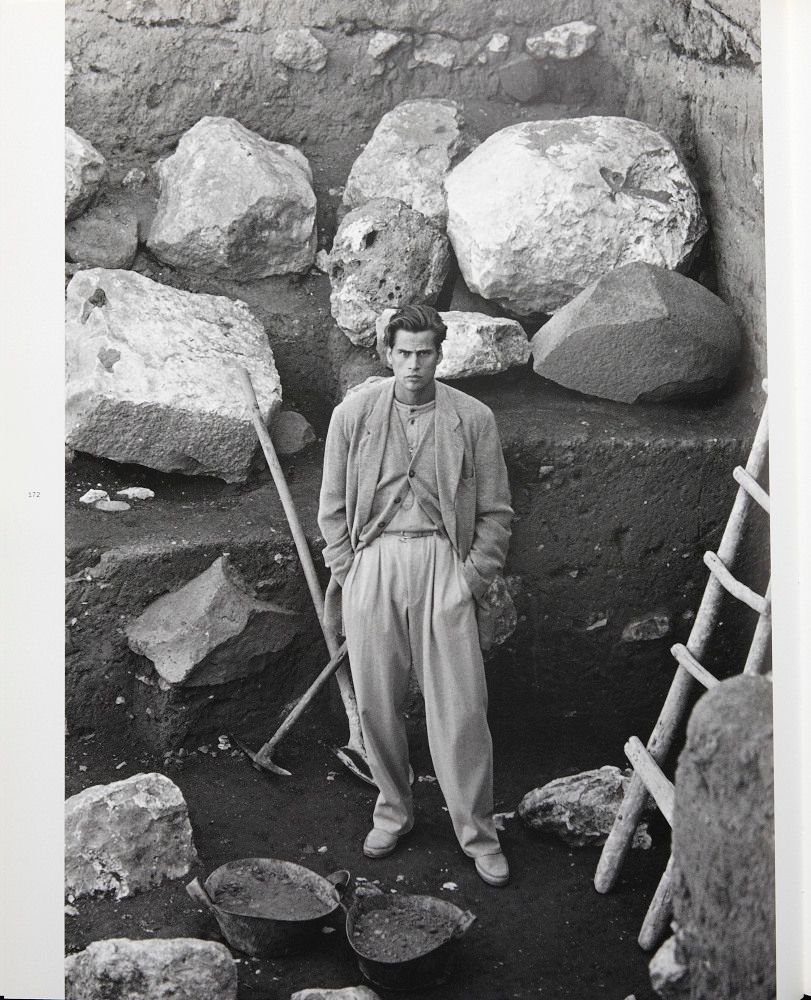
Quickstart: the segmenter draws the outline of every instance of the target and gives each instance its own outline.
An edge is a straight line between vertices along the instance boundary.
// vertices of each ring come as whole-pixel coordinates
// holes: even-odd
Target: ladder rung
[[[763,510],[770,514],[770,496],[750,474],[741,466],[737,466],[733,471],[733,477],[739,484],[749,495],[753,499],[760,505]]]
[[[770,607],[770,602],[752,590],[733,576],[715,552],[708,551],[704,555],[703,561],[713,575],[718,581],[729,593],[761,615],[769,615]]]
[[[625,745],[624,750],[626,756],[650,793],[670,826],[673,826],[673,813],[674,791],[673,784],[669,781],[651,755],[641,742],[636,736],[632,736]]]
[[[684,645],[679,643],[671,646],[671,653],[681,666],[685,669],[700,683],[706,688],[709,689],[719,684],[719,680],[713,676],[706,668],[701,665]]]

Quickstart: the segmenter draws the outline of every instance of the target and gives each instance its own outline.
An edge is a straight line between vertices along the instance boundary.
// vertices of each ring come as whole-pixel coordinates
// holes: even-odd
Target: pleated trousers
[[[409,778],[409,759],[404,710],[407,703],[411,665],[424,696],[429,749],[459,845],[470,858],[501,850],[493,819],[493,781],[492,742],[487,720],[487,691],[476,622],[474,601],[464,578],[460,560],[444,534],[407,537],[384,533],[358,552],[343,587],[343,616],[352,674],[369,765],[379,791],[373,818],[374,827],[398,835],[413,825],[413,801]]]

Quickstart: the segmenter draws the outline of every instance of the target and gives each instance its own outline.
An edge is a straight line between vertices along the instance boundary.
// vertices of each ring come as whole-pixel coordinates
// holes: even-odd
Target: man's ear
[[[391,347],[387,347],[386,351],[386,355],[387,363],[389,368],[393,368],[392,355],[392,351]]]

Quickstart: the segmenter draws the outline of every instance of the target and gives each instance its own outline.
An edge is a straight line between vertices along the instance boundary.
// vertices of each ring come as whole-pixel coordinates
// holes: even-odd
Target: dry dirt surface
[[[413,996],[433,995],[442,1000],[603,997],[654,1000],[647,973],[648,956],[637,945],[636,936],[667,857],[667,833],[654,823],[654,850],[633,852],[613,893],[601,897],[591,886],[599,849],[570,847],[556,839],[531,833],[515,818],[506,821],[502,842],[511,864],[512,879],[504,889],[485,886],[456,844],[439,787],[434,780],[422,720],[410,721],[416,808],[416,827],[388,859],[365,859],[360,848],[369,824],[375,792],[345,771],[328,747],[345,739],[345,724],[325,712],[306,716],[276,756],[294,775],[286,779],[259,774],[236,749],[219,749],[216,740],[165,760],[92,733],[68,740],[66,793],[152,769],[167,773],[186,797],[201,865],[186,878],[120,901],[100,897],[77,899],[78,916],[66,917],[67,950],[75,953],[97,939],[119,936],[138,938],[189,936],[222,941],[215,919],[189,898],[184,886],[195,874],[205,877],[219,865],[238,858],[264,856],[297,862],[323,875],[344,867],[357,883],[374,882],[384,891],[434,895],[472,912],[479,918],[459,944],[456,971],[445,985]],[[575,719],[524,713],[503,676],[491,696],[490,715],[495,748],[496,811],[512,812],[525,791],[554,777],[611,762],[605,750],[617,739]],[[346,987],[363,981],[347,939],[341,910],[305,954],[261,961],[233,951],[239,965],[239,1000],[287,1000],[293,991],[309,987]]]

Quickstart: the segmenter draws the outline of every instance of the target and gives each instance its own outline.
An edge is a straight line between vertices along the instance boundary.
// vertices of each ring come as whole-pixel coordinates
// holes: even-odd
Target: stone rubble
[[[81,215],[99,191],[107,177],[108,170],[105,158],[86,140],[72,129],[65,127],[65,220],[69,221]]]
[[[597,26],[581,20],[577,20],[556,26],[538,35],[526,39],[526,49],[534,57],[540,59],[550,58],[561,60],[578,58],[595,46],[599,31]]]
[[[447,335],[442,347],[443,356],[436,370],[436,377],[451,380],[499,373],[513,367],[526,365],[530,357],[530,344],[523,329],[517,321],[469,312],[450,311],[439,313],[447,328]],[[385,309],[376,320],[377,352],[382,362],[386,363],[385,328],[395,310]]]
[[[621,636],[621,642],[644,642],[658,640],[666,637],[672,632],[672,621],[669,613],[662,611],[654,611],[628,622],[624,627]]]
[[[452,166],[468,152],[473,143],[458,106],[454,101],[441,99],[422,99],[401,102],[382,117],[366,146],[352,166],[343,195],[343,204],[353,209],[375,198],[396,199],[444,226],[447,214],[444,180]]]
[[[555,834],[567,843],[577,846],[599,846],[605,843],[631,777],[615,766],[607,765],[599,768],[555,779],[527,793],[518,806],[519,815],[526,825],[537,832]],[[646,849],[652,845],[647,830],[647,824],[644,820],[637,826],[632,843],[632,847]]]
[[[65,895],[72,899],[89,894],[113,892],[118,899],[186,875],[197,860],[186,803],[179,788],[162,773],[139,774],[107,785],[90,786],[65,801]]]
[[[84,951],[65,957],[65,1000],[236,1000],[238,985],[237,965],[225,945],[195,938],[162,938],[139,940],[124,938],[112,938],[92,942]]]
[[[740,326],[732,310],[720,299],[697,282],[674,271],[637,261],[609,272],[587,287],[537,331],[531,342],[535,373],[573,390],[626,403],[666,400],[718,391],[727,380],[738,358],[741,344]]]
[[[290,69],[312,72],[320,72],[326,66],[327,58],[327,48],[306,28],[294,28],[280,31],[276,38],[273,53],[274,59]]]
[[[223,684],[258,673],[265,669],[271,656],[287,647],[299,630],[296,612],[256,598],[247,592],[247,586],[224,553],[205,571],[178,590],[161,596],[126,627],[130,649],[151,661],[160,677],[169,685],[193,686]]]
[[[228,117],[204,117],[183,135],[174,154],[160,161],[156,168],[160,181],[160,195],[156,213],[147,237],[147,245],[159,260],[180,269],[245,281],[281,274],[306,272],[313,263],[316,247],[316,197],[312,188],[312,173],[306,157],[294,146],[265,139]]]
[[[449,172],[445,182],[448,199],[448,232],[468,289],[496,302],[518,316],[555,312],[591,283],[622,264],[640,261],[671,269],[687,265],[707,229],[698,194],[669,138],[642,123],[621,117],[590,116],[576,119],[522,122],[499,130]]]
[[[143,487],[128,487],[124,489],[116,491],[116,495],[124,496],[129,499],[144,500],[152,499],[155,497],[155,493],[150,489]]]
[[[131,509],[131,505],[124,501],[108,500],[101,499],[94,504],[94,509],[104,512],[123,512]]]
[[[220,477],[228,482],[245,481],[257,444],[234,364],[249,368],[263,417],[267,423],[281,404],[281,386],[265,331],[243,302],[223,297],[185,292],[154,282],[131,271],[91,269],[76,273],[68,287],[66,301],[66,412],[67,444],[76,450],[122,462],[133,462],[161,471]],[[106,300],[104,305],[90,305],[93,298]]]
[[[338,228],[330,255],[329,274],[332,289],[330,299],[332,316],[351,342],[359,346],[372,346],[375,342],[375,322],[382,309],[413,303],[434,303],[447,275],[450,262],[450,245],[444,233],[426,217],[401,202],[389,199],[376,199],[348,212]]]

